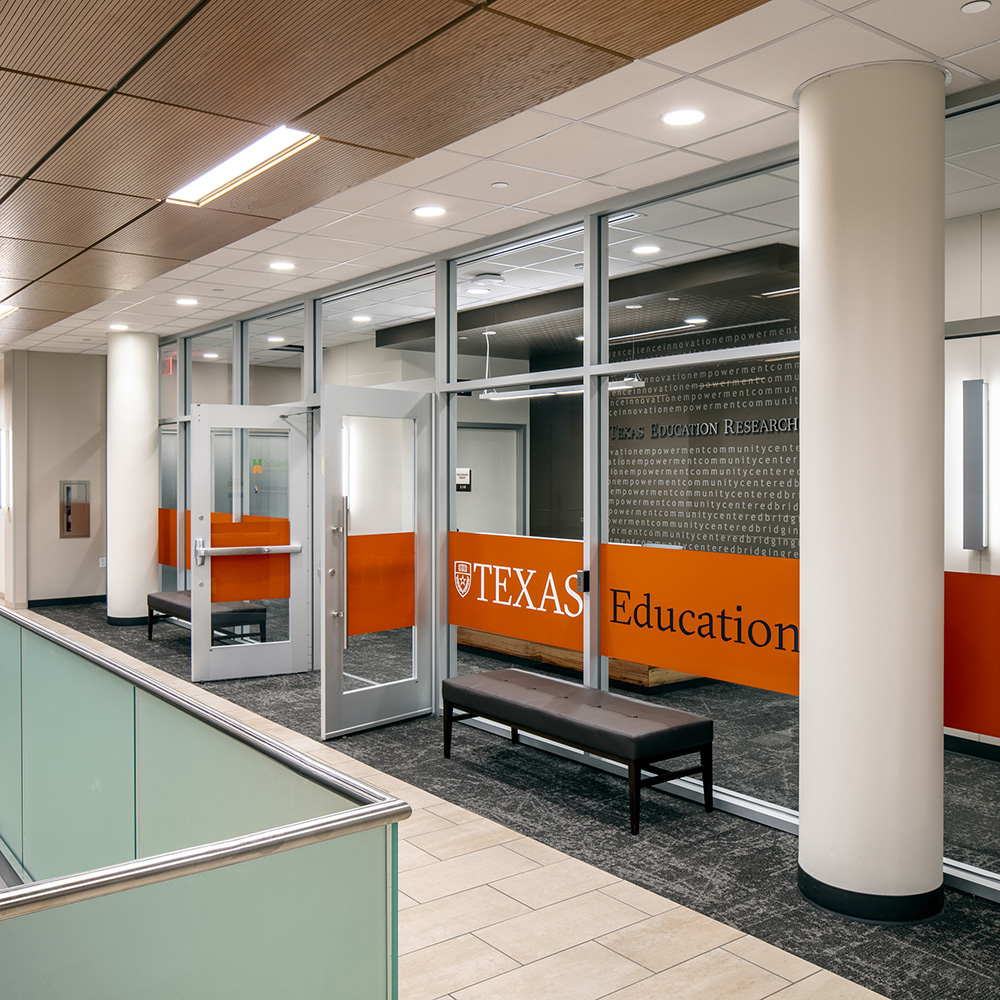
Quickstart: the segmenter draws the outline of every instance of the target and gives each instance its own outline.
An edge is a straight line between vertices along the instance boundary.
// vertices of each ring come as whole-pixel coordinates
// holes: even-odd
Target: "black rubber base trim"
[[[944,746],[945,750],[970,756],[997,761],[1000,761],[1000,745],[979,742],[945,734],[944,739]]]
[[[28,609],[90,603],[101,603],[106,601],[106,595],[103,594],[99,595],[83,596],[30,600],[27,603]]]
[[[109,625],[118,626],[128,626],[145,625],[148,621],[148,616],[145,615],[137,617],[117,617],[107,616],[107,621]]]
[[[882,924],[909,924],[933,919],[942,912],[944,904],[944,885],[924,893],[898,896],[862,893],[829,885],[811,876],[798,866],[798,886],[801,893],[808,901],[829,912],[863,922]]]

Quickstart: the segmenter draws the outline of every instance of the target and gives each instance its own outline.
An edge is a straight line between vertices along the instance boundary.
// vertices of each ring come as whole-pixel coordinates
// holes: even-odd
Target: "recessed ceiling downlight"
[[[198,304],[198,300],[195,298],[187,297],[184,297],[176,299],[176,304],[182,306],[193,306]]]
[[[296,265],[292,262],[288,261],[273,261],[269,263],[269,268],[274,270],[281,271],[290,270],[294,269]]]
[[[661,117],[661,121],[665,124],[673,126],[683,126],[696,124],[704,120],[706,116],[704,112],[697,109],[688,108],[686,109],[677,109],[664,113]]]
[[[203,358],[208,359],[218,359],[219,357],[218,353],[209,353],[207,352],[202,355]]]
[[[961,12],[968,14],[972,14],[984,12],[990,8],[991,4],[990,0],[970,0],[970,2],[966,3],[961,6]]]
[[[638,255],[651,255],[659,253],[661,249],[660,246],[652,244],[641,244],[633,247],[632,249],[632,253]]]
[[[362,314],[358,314],[351,317],[353,322],[358,323],[366,323],[371,322],[372,318],[370,315]]]
[[[128,325],[119,323],[109,324],[109,330],[119,332],[126,331],[129,329]]]
[[[466,294],[471,295],[482,296],[490,294],[490,289],[483,287],[471,287],[466,290]]]
[[[692,325],[702,325],[707,323],[709,321],[705,318],[701,317],[691,317],[684,320],[685,324]]]
[[[285,338],[281,336],[267,336],[267,343],[284,343]]]
[[[413,208],[413,215],[422,218],[433,218],[442,216],[446,210],[442,206],[428,205]]]

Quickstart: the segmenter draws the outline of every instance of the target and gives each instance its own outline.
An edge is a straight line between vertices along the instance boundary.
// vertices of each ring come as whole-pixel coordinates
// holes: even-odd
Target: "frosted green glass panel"
[[[258,752],[141,690],[136,690],[138,854],[143,857],[232,837],[352,808],[355,803],[300,776]]]
[[[393,950],[388,905],[388,828],[380,828],[232,866],[0,922],[0,996],[89,1000],[327,1000],[387,1000],[392,994],[390,957]]]
[[[21,772],[21,704],[20,627],[8,619],[0,617],[0,837],[18,860],[22,861]]]
[[[134,688],[130,684],[69,651],[25,629],[22,633],[23,822],[23,867],[36,879],[75,873],[135,858]]]

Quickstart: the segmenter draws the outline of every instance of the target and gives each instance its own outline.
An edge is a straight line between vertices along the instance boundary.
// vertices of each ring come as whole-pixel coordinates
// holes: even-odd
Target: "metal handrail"
[[[126,666],[16,612],[0,607],[0,615],[118,676],[142,690],[247,745],[308,780],[359,803],[355,808],[221,841],[15,887],[0,891],[0,919],[92,898],[258,858],[271,854],[399,822],[411,815],[408,803],[350,776],[341,774],[301,753]]]

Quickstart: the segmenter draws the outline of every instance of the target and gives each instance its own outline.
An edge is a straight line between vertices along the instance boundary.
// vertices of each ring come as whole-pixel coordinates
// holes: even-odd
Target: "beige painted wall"
[[[106,402],[106,362],[104,357],[30,351],[26,354],[26,450],[28,506],[14,514],[26,520],[27,568],[27,600],[98,595],[106,593],[106,570],[99,567],[99,560],[105,556]],[[59,538],[59,480],[90,480],[90,538]]]
[[[947,220],[945,228],[945,321],[966,320],[1000,315],[1000,210]]]

